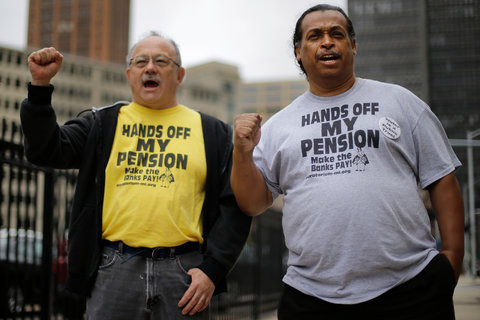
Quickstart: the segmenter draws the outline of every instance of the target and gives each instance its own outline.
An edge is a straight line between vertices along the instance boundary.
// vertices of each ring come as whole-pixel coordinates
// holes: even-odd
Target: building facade
[[[348,5],[348,11],[357,35],[357,54],[355,58],[355,71],[357,76],[398,84],[407,88],[424,100],[428,100],[429,96],[428,63],[428,50],[426,20],[426,8],[424,0],[401,0],[397,1],[387,0],[349,0]]]
[[[427,17],[429,33],[429,47],[428,52],[430,88],[429,104],[438,115],[447,132],[451,138],[465,138],[465,131],[480,128],[480,42],[480,1],[470,0],[445,0],[439,1],[427,0],[428,13]]]
[[[256,112],[262,114],[265,121],[274,114],[292,102],[296,98],[308,90],[308,82],[305,80],[287,80],[283,81],[257,82],[244,83],[240,86],[239,91],[238,107],[237,108],[238,113],[247,113]]]
[[[107,62],[125,63],[128,50],[130,7],[130,0],[30,0],[29,13],[28,38],[27,43],[30,48],[54,47],[63,52]]]
[[[56,87],[51,101],[56,108],[58,122],[62,123],[74,117],[83,110],[93,107],[99,107],[111,104],[116,101],[125,100],[130,102],[131,98],[130,88],[125,75],[125,64],[107,63],[76,56],[65,54],[62,66],[58,74],[52,80],[52,84]],[[27,86],[31,78],[27,62],[28,52],[0,47],[0,113],[2,118],[8,121],[19,122],[19,110],[21,103],[27,96]]]
[[[237,102],[238,90],[241,83],[238,67],[231,65],[213,61],[187,68],[185,79],[179,88],[178,93],[178,102],[194,109],[198,110],[216,117],[228,123],[233,123],[233,119]]]

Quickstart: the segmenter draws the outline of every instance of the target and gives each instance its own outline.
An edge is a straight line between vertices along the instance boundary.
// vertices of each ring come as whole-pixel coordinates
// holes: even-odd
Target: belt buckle
[[[156,259],[155,255],[157,251],[158,251],[162,248],[161,247],[157,247],[153,249],[152,252],[151,257],[152,255],[152,259]]]
[[[157,251],[159,251],[163,249],[169,249],[169,258],[171,259],[175,258],[175,248],[161,247],[157,247],[153,249],[152,252],[151,257],[152,255],[152,259],[158,259],[155,256]],[[163,258],[162,256],[161,258]]]

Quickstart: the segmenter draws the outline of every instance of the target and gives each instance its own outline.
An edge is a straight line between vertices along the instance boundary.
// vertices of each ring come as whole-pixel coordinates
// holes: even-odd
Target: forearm
[[[53,90],[53,86],[45,87],[30,85],[28,87],[28,98],[23,101],[21,106],[20,115],[24,137],[25,153],[29,161],[37,165],[60,168],[72,168],[77,167],[80,160],[80,153],[87,133],[89,129],[90,123],[85,117],[81,118],[76,118],[61,128],[57,123],[56,115],[51,103],[51,98]]]
[[[440,249],[441,253],[445,254],[451,263],[456,275],[457,280],[461,272],[464,253],[464,210],[463,203],[458,183],[453,172],[433,184],[429,189],[433,209],[437,218],[442,244]]]
[[[271,205],[273,200],[271,192],[267,188],[264,178],[260,171],[254,163],[252,154],[241,154],[234,150],[233,155],[233,164],[231,176],[231,183],[234,194],[238,204],[242,211],[248,215],[253,216],[259,215],[267,209]]]

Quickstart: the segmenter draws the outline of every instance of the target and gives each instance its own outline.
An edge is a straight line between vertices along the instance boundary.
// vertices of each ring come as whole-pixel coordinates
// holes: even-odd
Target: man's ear
[[[298,62],[301,62],[300,51],[300,50],[299,46],[296,46],[295,49],[296,58]]]
[[[185,77],[186,72],[185,69],[186,68],[180,67],[179,68],[177,76],[177,82],[179,86],[183,81]]]
[[[352,47],[353,55],[356,56],[357,52],[357,50],[356,39],[353,39],[352,42]]]
[[[129,77],[130,79],[130,68],[129,66],[126,70],[126,77],[128,81],[130,81]]]

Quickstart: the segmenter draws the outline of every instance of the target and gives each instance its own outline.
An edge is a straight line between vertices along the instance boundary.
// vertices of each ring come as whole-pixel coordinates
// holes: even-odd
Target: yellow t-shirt
[[[120,109],[113,145],[106,171],[105,196],[103,207],[103,238],[112,241],[122,241],[132,247],[143,247],[176,246],[189,241],[203,242],[201,212],[205,196],[206,160],[202,127],[200,114],[182,105],[163,110],[154,110],[132,103]]]

